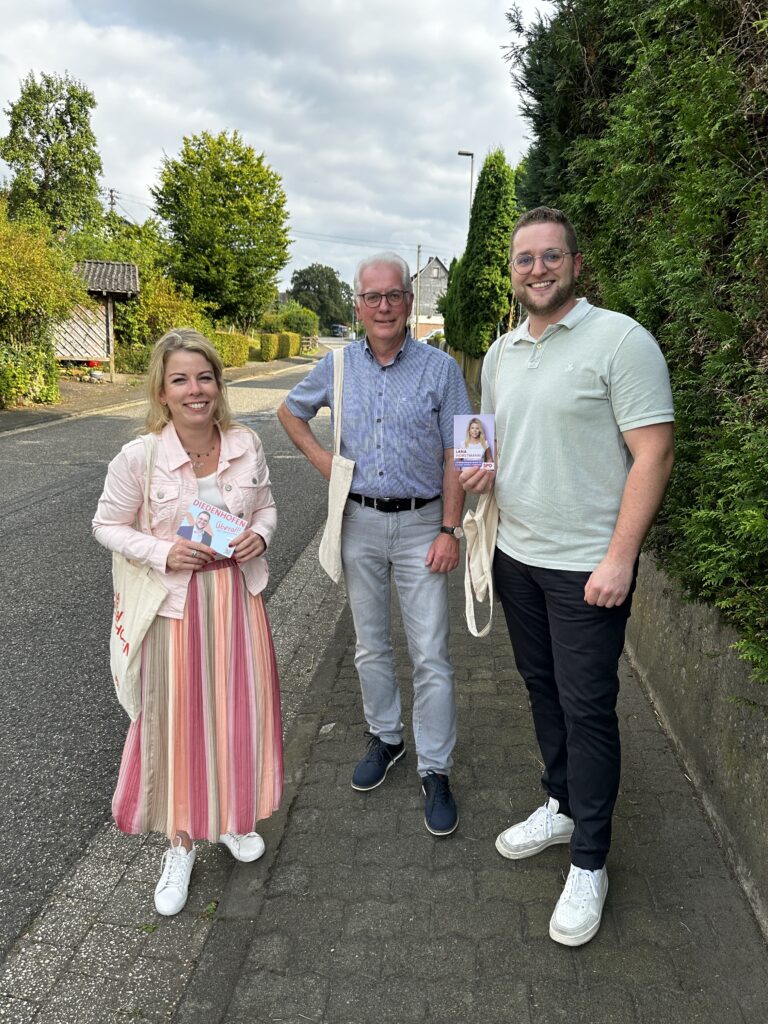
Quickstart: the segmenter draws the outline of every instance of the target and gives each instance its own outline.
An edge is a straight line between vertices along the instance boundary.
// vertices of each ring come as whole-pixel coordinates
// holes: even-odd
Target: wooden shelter
[[[109,361],[110,373],[114,374],[114,302],[125,301],[138,295],[139,291],[138,267],[133,263],[88,260],[75,264],[75,271],[84,281],[90,296],[96,301],[94,306],[77,306],[69,319],[56,327],[54,331],[55,353],[58,360],[75,361]]]

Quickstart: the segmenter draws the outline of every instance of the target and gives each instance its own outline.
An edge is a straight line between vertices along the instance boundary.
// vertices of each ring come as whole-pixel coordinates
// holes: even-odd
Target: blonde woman
[[[264,554],[274,532],[276,512],[261,441],[250,430],[233,423],[222,381],[222,361],[208,340],[190,328],[169,330],[155,345],[148,371],[149,408],[144,429],[156,437],[157,455],[149,487],[149,522],[143,521],[146,456],[142,438],[127,443],[110,464],[93,525],[94,536],[103,546],[152,567],[167,589],[167,596],[144,640],[141,655],[142,713],[129,727],[113,801],[113,816],[125,833],[164,832],[170,840],[154,895],[157,913],[173,916],[185,906],[197,839],[224,843],[238,861],[255,861],[265,850],[254,825],[277,810],[282,793],[283,769],[279,686],[270,629],[260,594],[268,580]],[[233,540],[232,557],[219,559],[207,544],[176,533],[195,497],[246,520],[249,527]]]
[[[474,416],[468,424],[464,447],[466,451],[465,463],[475,462],[479,464],[492,461],[493,456],[490,445],[486,437],[482,422]]]

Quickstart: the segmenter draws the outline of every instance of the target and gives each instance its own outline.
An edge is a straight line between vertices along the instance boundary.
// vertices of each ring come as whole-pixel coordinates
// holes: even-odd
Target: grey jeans
[[[417,769],[421,777],[431,770],[449,774],[456,735],[456,715],[453,671],[448,652],[449,624],[447,574],[430,572],[424,560],[441,527],[442,503],[439,499],[417,510],[395,513],[383,513],[348,500],[345,507],[342,532],[342,558],[345,581],[357,637],[355,663],[360,679],[364,712],[371,732],[387,743],[400,743],[403,735],[400,694],[391,640],[390,581],[394,574],[413,671],[413,729],[417,755]]]

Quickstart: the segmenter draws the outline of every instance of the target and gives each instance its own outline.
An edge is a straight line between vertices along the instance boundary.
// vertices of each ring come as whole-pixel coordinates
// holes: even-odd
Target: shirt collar
[[[405,338],[393,361],[389,365],[393,365],[406,355],[411,346],[415,343],[409,331],[406,330]],[[376,361],[375,356],[370,346],[367,334],[363,342],[364,350],[373,361]]]
[[[547,326],[541,337],[551,334],[554,329],[562,327],[570,330],[581,322],[593,308],[586,298],[582,297],[577,300],[576,305],[558,322]],[[527,316],[524,321],[516,327],[511,336],[513,344],[522,341],[529,341],[533,340],[528,328],[529,320]]]

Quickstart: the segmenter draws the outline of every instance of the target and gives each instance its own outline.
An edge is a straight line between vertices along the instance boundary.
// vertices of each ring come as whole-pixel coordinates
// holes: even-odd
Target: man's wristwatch
[[[460,540],[464,536],[464,532],[461,526],[457,526],[453,527],[449,526],[441,526],[440,532],[453,536],[455,539]]]

